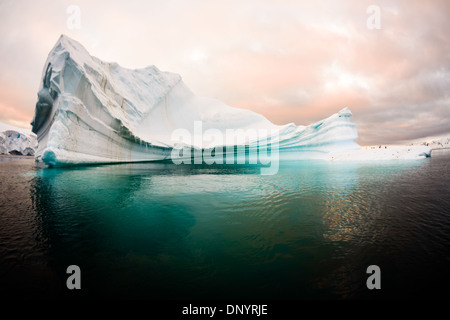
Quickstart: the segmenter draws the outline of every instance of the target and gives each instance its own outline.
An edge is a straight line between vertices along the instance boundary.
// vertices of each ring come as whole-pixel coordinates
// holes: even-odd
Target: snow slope
[[[443,149],[450,149],[450,133],[449,133],[441,135],[428,137],[416,139],[408,141],[408,145],[416,146],[421,145],[427,146],[434,150]]]

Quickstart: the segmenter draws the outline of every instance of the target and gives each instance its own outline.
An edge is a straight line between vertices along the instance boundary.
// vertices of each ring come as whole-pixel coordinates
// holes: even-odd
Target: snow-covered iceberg
[[[426,158],[431,156],[432,149],[430,147],[421,145],[423,146],[386,146],[378,148],[367,148],[359,150],[344,151],[342,152],[331,154],[328,156],[327,160],[334,161],[356,161],[379,160],[394,160],[399,159],[406,160],[421,159]]]
[[[0,123],[0,154],[25,155],[33,156],[38,145],[38,142],[35,134],[28,129],[24,129],[3,123]]]
[[[51,166],[94,163],[134,162],[182,158],[194,158],[223,151],[222,155],[236,152],[243,145],[247,153],[258,152],[262,150],[277,150],[280,159],[328,159],[331,154],[346,151],[360,150],[360,146],[356,143],[357,131],[350,121],[351,111],[346,108],[319,122],[306,126],[298,126],[292,123],[280,126],[274,124],[261,115],[251,111],[232,107],[214,99],[198,97],[189,90],[178,74],[163,72],[154,66],[133,70],[121,67],[116,63],[108,63],[90,55],[82,45],[62,34],[50,53],[45,63],[31,131],[37,134],[39,145],[35,155],[37,161],[41,161]]]

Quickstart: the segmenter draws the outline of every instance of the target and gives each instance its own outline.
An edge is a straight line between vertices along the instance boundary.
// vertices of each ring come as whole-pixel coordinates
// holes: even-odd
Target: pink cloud
[[[346,105],[354,112],[354,119],[364,139],[372,141],[379,139],[395,140],[400,136],[411,136],[421,132],[445,130],[438,119],[450,120],[446,107],[450,82],[450,41],[448,37],[450,4],[446,1],[381,1],[381,30],[369,30],[366,25],[366,9],[373,1],[353,1],[339,2],[323,0],[314,2],[288,1],[245,1],[207,2],[203,1],[121,2],[98,2],[78,1],[82,16],[81,30],[68,30],[66,26],[66,4],[49,0],[42,4],[8,3],[0,13],[0,28],[3,34],[0,55],[0,110],[4,118],[21,121],[33,115],[36,94],[45,57],[61,33],[66,33],[83,43],[90,53],[106,61],[115,61],[126,67],[137,68],[153,64],[162,70],[179,73],[196,94],[217,98],[235,107],[248,108],[261,113],[275,123],[288,123],[307,124],[328,116]],[[422,128],[416,124],[424,117],[423,108],[428,111]]]

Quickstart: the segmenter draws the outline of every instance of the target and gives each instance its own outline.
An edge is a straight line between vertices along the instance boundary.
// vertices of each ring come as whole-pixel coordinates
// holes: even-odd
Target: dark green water
[[[2,296],[34,298],[85,298],[214,299],[305,299],[444,298],[450,280],[450,155],[442,151],[425,160],[346,163],[335,163],[302,161],[282,164],[277,175],[260,176],[260,168],[255,166],[174,165],[169,163],[126,164],[59,169],[38,169],[32,159],[0,158],[0,288]],[[77,264],[81,269],[81,291],[68,290],[66,286],[66,267]],[[381,270],[381,290],[369,290],[366,285],[368,265],[378,265]]]

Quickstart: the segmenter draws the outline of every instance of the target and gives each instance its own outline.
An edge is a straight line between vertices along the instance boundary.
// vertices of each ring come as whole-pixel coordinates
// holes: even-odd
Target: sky
[[[405,0],[401,1],[351,0],[344,1],[322,0],[312,1],[290,0],[205,0],[49,1],[0,0],[0,121],[23,127],[30,127],[45,60],[61,34],[65,34],[80,42],[93,56],[129,68],[142,68],[153,64],[161,70],[180,74],[187,85],[195,94],[218,99],[234,107],[249,109],[262,114],[276,124],[292,123],[306,125],[327,117],[345,107],[350,109],[359,135],[358,142],[362,145],[395,144],[411,139],[450,133],[450,0]]]

